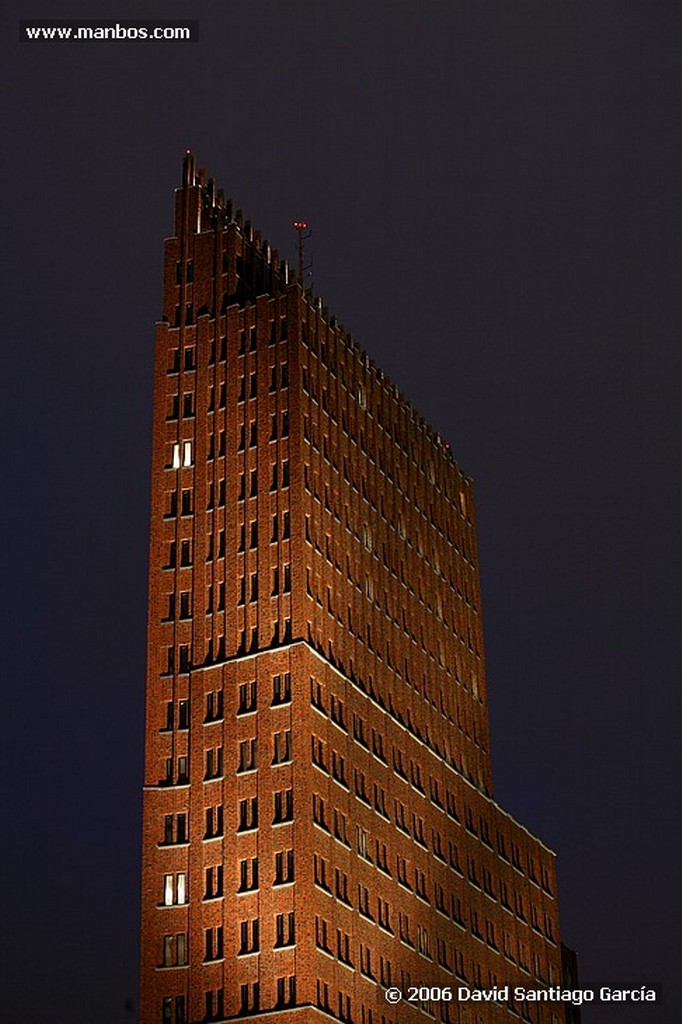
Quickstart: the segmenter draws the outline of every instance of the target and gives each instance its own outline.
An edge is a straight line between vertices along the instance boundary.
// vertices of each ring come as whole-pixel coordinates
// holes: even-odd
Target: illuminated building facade
[[[310,1023],[332,1018],[361,1024],[400,1024],[430,1019],[453,1024],[524,1019],[549,1024],[566,1021],[562,1005],[462,1003],[446,991],[510,985],[539,988],[561,984],[562,965],[553,853],[493,801],[473,495],[449,448],[216,188],[187,154],[176,199],[174,236],[165,242],[164,305],[156,339],[144,800],[141,1024],[181,1024],[235,1019]],[[400,1006],[386,1000],[391,987],[404,993]]]

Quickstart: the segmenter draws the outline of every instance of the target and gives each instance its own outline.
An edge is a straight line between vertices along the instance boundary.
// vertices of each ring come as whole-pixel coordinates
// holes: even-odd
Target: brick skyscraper
[[[522,1019],[549,1024],[566,1020],[563,1004],[489,1005],[438,1000],[423,990],[409,1003],[409,990],[559,985],[562,969],[553,853],[493,801],[472,487],[444,443],[356,344],[202,174],[188,153],[176,197],[175,235],[165,242],[164,305],[156,341],[144,812],[141,1024],[183,1024],[236,1018],[311,1024],[332,1018],[361,1024],[398,1024],[428,1020],[473,1023]],[[405,993],[397,1007],[385,999],[391,985]]]

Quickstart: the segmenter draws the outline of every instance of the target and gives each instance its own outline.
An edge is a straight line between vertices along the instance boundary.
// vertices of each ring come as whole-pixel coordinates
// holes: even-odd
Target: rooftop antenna
[[[293,222],[293,226],[298,234],[298,273],[301,284],[304,288],[304,275],[311,272],[312,268],[312,260],[307,266],[304,262],[304,241],[312,236],[312,232],[307,221],[298,220]]]

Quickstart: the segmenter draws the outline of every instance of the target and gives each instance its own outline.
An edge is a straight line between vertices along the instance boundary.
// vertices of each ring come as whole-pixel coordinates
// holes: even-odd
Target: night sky
[[[475,478],[496,800],[557,852],[563,939],[578,951],[584,986],[662,986],[662,1003],[631,1009],[604,1003],[584,1012],[584,1024],[672,1024],[679,1019],[680,853],[680,313],[675,244],[679,235],[679,5],[671,0],[390,0],[257,0],[206,4],[128,2],[10,3],[3,14],[3,155],[2,482],[2,870],[0,1016],[13,1024],[124,1024],[135,1020],[137,977],[147,553],[154,323],[161,310],[162,240],[172,233],[173,193],[187,146],[281,254],[295,261],[294,218],[311,221],[314,291],[448,442],[464,472]],[[199,17],[199,43],[18,43],[18,19],[68,17]]]

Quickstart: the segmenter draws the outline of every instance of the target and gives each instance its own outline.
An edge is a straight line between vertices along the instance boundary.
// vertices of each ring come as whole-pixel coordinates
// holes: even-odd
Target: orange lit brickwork
[[[144,812],[141,1024],[179,1024],[236,1019],[306,1023],[334,1019],[365,1024],[399,1024],[433,1019],[451,1024],[520,1020],[549,1024],[565,1021],[562,1005],[469,1004],[423,997],[391,1006],[386,990],[484,988],[509,984],[535,988],[561,984],[561,955],[553,853],[493,802],[472,484],[458,468],[447,446],[251,227],[186,155],[176,202],[175,236],[166,241],[163,321],[157,327],[151,525]]]

